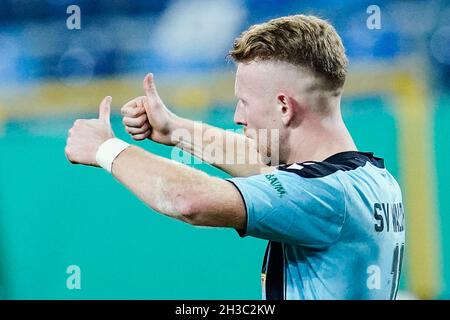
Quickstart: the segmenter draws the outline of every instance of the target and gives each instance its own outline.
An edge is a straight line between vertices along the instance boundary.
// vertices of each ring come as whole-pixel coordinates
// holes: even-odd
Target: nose
[[[246,125],[246,122],[242,108],[240,103],[238,103],[235,110],[234,117],[234,122],[239,125]]]

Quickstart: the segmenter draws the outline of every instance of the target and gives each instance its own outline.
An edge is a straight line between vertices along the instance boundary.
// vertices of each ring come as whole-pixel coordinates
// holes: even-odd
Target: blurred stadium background
[[[182,115],[233,129],[234,96],[233,92],[234,66],[224,60],[235,36],[252,24],[282,15],[302,13],[318,15],[331,21],[343,38],[351,65],[343,106],[345,119],[361,150],[370,150],[385,158],[388,167],[402,184],[407,215],[407,246],[401,281],[401,296],[428,299],[450,299],[450,153],[448,141],[450,137],[450,2],[442,0],[424,1],[347,1],[217,0],[131,1],[1,0],[0,5],[0,299],[260,299],[260,269],[266,242],[258,239],[241,239],[231,230],[192,227],[152,213],[137,199],[102,170],[70,165],[64,155],[66,133],[76,118],[96,116],[98,104],[103,96],[112,94],[114,107],[113,124],[117,136],[130,141],[123,129],[118,109],[129,99],[142,94],[142,80],[146,72],[155,72],[158,88],[167,105]],[[81,8],[81,30],[68,30],[66,8],[73,3]],[[69,290],[66,285],[67,267],[75,264],[81,268],[81,289]],[[377,4],[381,10],[381,29],[367,29],[368,5]],[[168,157],[171,150],[146,141],[138,145]],[[205,164],[199,164],[202,170],[224,177],[223,173]]]

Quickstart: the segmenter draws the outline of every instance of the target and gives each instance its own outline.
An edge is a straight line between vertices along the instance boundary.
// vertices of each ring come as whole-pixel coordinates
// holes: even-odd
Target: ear
[[[294,118],[296,114],[297,112],[298,114],[298,104],[295,99],[283,93],[281,93],[277,95],[277,101],[282,121],[285,126],[288,126]]]

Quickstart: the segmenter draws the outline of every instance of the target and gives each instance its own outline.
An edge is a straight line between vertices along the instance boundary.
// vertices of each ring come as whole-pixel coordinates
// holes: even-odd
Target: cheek
[[[276,115],[270,114],[257,113],[252,115],[247,118],[248,119],[247,123],[249,128],[258,129],[270,129],[279,128],[279,124],[275,116]]]
[[[267,110],[262,104],[258,104],[256,103],[252,105],[250,105],[246,108],[246,112],[247,122],[249,128],[257,129],[261,129],[266,128],[268,123],[269,123],[271,116],[272,115],[268,114]]]

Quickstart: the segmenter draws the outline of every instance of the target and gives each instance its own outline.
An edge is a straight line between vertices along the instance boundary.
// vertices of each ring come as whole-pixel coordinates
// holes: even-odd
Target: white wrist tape
[[[96,160],[99,165],[110,173],[111,173],[112,166],[113,162],[118,155],[130,145],[124,141],[116,138],[111,138],[106,141],[100,145],[96,154]]]

